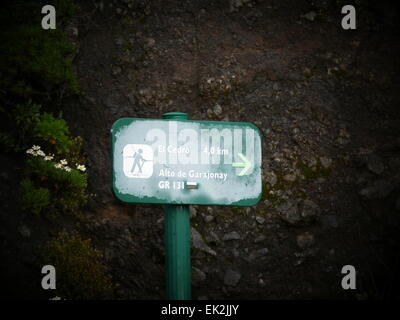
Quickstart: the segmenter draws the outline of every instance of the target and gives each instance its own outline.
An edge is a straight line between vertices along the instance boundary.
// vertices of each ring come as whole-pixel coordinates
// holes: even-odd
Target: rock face
[[[242,276],[240,272],[234,270],[228,269],[230,270],[227,270],[224,276],[224,284],[228,286],[231,286],[236,287],[239,282]]]
[[[387,84],[399,82],[385,69],[373,65],[382,58],[370,49],[376,42],[365,41],[356,34],[349,43],[346,32],[331,32],[332,23],[319,18],[319,9],[303,9],[300,1],[231,1],[233,7],[242,12],[229,14],[223,1],[206,1],[170,2],[166,8],[153,1],[129,0],[132,4],[145,6],[130,10],[124,4],[127,0],[113,0],[112,10],[105,1],[103,15],[89,7],[92,1],[82,1],[84,18],[94,23],[79,23],[80,51],[75,60],[82,94],[76,100],[72,97],[63,110],[73,135],[82,135],[88,160],[89,191],[96,193],[94,212],[115,201],[110,185],[111,171],[109,129],[114,121],[123,117],[159,119],[164,112],[177,111],[187,112],[191,120],[207,120],[252,122],[263,132],[263,185],[270,196],[248,211],[227,207],[190,206],[192,247],[194,252],[193,279],[200,295],[224,300],[226,293],[220,288],[228,285],[238,298],[307,298],[310,293],[304,284],[322,280],[327,282],[338,275],[312,272],[330,263],[333,258],[320,254],[299,273],[292,272],[292,264],[281,263],[297,251],[306,252],[312,249],[322,229],[324,236],[318,246],[325,250],[333,247],[347,259],[361,252],[353,239],[357,237],[355,225],[362,224],[363,230],[373,229],[366,199],[376,199],[373,204],[387,217],[381,202],[394,211],[399,194],[392,180],[383,178],[395,172],[388,159],[400,157],[378,149],[387,139],[382,132],[400,136],[388,111],[397,104],[384,96],[391,91]],[[106,260],[124,291],[123,298],[140,297],[151,299],[156,292],[162,296],[165,283],[162,205],[124,204],[115,209],[107,223],[87,232],[97,246],[104,250]],[[48,233],[44,228],[40,229],[25,215],[13,215],[19,212],[9,191],[11,183],[18,180],[22,172],[20,167],[14,175],[2,166],[2,179],[0,221],[0,251],[10,250],[10,257],[24,256],[24,247],[17,256],[12,243],[15,233],[23,246]],[[354,155],[360,147],[369,147],[379,158],[362,159],[362,166],[354,166]],[[346,177],[357,180],[360,169],[366,173],[366,178],[356,190],[351,182],[344,182]],[[315,288],[311,295],[318,296],[319,290],[334,297],[344,297],[337,289]],[[214,77],[210,92],[202,90],[202,83]],[[345,75],[327,75],[327,68],[337,73],[336,64]],[[376,259],[362,248],[364,261]],[[153,11],[144,20],[136,15],[149,10]],[[110,28],[103,22],[107,15],[115,25]],[[354,200],[360,200],[364,212],[359,213]],[[114,16],[117,6],[121,15],[127,10],[129,16]],[[240,268],[246,281],[241,280],[241,273],[227,268]],[[266,289],[257,289],[262,276]],[[125,225],[130,225],[131,233],[123,232]],[[116,222],[121,222],[121,228],[109,227]],[[283,12],[289,7],[297,16]],[[379,114],[375,114],[375,101],[379,104]],[[29,228],[16,229],[25,222]],[[336,51],[323,53],[324,47]],[[292,20],[305,12],[304,18]],[[352,139],[345,128],[351,128]],[[357,114],[360,109],[366,116]]]

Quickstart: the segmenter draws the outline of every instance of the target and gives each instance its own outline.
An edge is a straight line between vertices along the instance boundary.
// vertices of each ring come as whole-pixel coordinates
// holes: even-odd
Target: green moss
[[[56,294],[64,299],[77,299],[81,300],[110,298],[113,292],[114,287],[111,278],[108,274],[105,266],[103,262],[103,256],[100,251],[94,248],[90,239],[83,239],[78,233],[68,233],[64,231],[58,234],[56,238],[48,242],[44,249],[43,256],[44,263],[55,266],[57,274],[57,285]]]

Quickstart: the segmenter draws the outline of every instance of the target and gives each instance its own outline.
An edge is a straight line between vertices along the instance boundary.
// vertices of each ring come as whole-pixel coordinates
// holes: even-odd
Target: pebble
[[[122,70],[121,67],[117,66],[113,66],[112,69],[112,75],[114,75],[114,76],[119,74],[119,72],[120,74]]]
[[[260,225],[264,224],[265,220],[265,218],[257,216],[256,215],[255,221],[256,219],[257,223],[262,224]]]
[[[197,209],[194,207],[192,206],[191,205],[189,210],[190,212],[190,218],[195,218],[197,215]]]
[[[274,172],[271,171],[271,172],[266,173],[266,175],[265,179],[270,185],[272,188],[277,182],[277,177]]]
[[[263,241],[267,238],[266,237],[265,235],[261,235],[257,237],[256,237],[254,241],[254,243],[258,243]]]
[[[295,182],[296,180],[296,175],[292,174],[287,174],[282,178],[286,181],[291,182]]]
[[[200,250],[204,252],[212,255],[215,256],[217,255],[215,251],[210,248],[204,241],[201,235],[196,229],[192,227],[191,230],[191,239],[193,248]]]
[[[234,270],[228,269],[230,270],[227,270],[224,276],[224,284],[228,286],[231,286],[235,287],[239,282],[242,276],[240,272]]]
[[[330,167],[332,163],[332,159],[331,159],[327,157],[321,157],[320,160],[322,167],[326,169]]]
[[[264,248],[257,250],[253,252],[249,255],[249,260],[251,261],[255,259],[257,259],[264,256],[268,254],[269,251],[268,248]]]
[[[214,114],[218,116],[221,116],[223,112],[222,107],[218,104],[216,104],[213,109]]]
[[[297,244],[300,248],[304,249],[309,247],[314,244],[314,235],[308,231],[297,236]]]
[[[197,286],[202,282],[206,280],[206,274],[201,270],[195,267],[193,267],[192,270],[192,281],[194,286]]]
[[[294,200],[290,200],[278,206],[276,209],[280,214],[281,219],[291,224],[294,224],[301,220],[301,217],[298,210],[298,205],[296,201]]]
[[[371,186],[364,188],[363,189],[359,191],[359,196],[360,195],[367,198],[368,199],[381,199],[387,197],[395,188],[397,184],[395,181],[388,179],[379,179],[381,180],[376,180]]]
[[[381,157],[379,157],[375,155],[370,155],[368,161],[367,166],[370,171],[374,173],[379,175],[383,173],[384,169],[384,166],[380,158]]]
[[[235,231],[233,231],[224,235],[222,240],[225,241],[235,240],[239,240],[241,239],[240,234]]]
[[[310,21],[314,21],[317,15],[316,12],[312,11],[311,11],[307,13],[301,16],[301,17],[306,19]]]
[[[31,234],[31,232],[29,228],[25,225],[22,225],[18,227],[18,229],[19,233],[23,236],[22,237],[26,238],[30,238]]]
[[[308,200],[304,200],[303,204],[303,208],[301,214],[302,217],[305,218],[312,218],[317,216],[320,214],[320,210],[319,206],[312,201],[307,199]]]

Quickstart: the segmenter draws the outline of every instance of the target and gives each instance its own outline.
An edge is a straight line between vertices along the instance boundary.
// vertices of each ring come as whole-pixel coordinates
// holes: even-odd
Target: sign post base
[[[190,222],[189,205],[166,205],[165,214],[165,239],[166,261],[166,275],[167,299],[174,300],[191,300],[191,268],[190,245]]]

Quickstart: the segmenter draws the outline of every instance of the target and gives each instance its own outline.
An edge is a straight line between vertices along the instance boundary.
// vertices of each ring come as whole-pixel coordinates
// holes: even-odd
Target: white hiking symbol
[[[129,144],[124,147],[123,152],[123,169],[124,173],[127,177],[134,178],[148,178],[152,176],[153,170],[153,152],[152,148],[148,145],[138,144]]]

